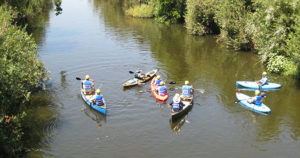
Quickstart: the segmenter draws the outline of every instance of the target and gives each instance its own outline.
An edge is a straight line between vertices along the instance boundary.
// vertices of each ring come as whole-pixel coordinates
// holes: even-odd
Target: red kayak
[[[154,97],[155,98],[159,101],[166,101],[168,98],[168,91],[166,95],[162,96],[158,95],[157,90],[156,92],[155,82],[155,78],[153,78],[151,82],[151,90]]]

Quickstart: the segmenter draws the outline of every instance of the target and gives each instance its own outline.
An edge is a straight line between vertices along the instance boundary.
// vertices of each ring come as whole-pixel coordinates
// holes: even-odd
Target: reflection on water
[[[172,120],[172,118],[169,120],[171,129],[175,134],[179,135],[182,127],[185,123],[191,123],[187,120],[188,116],[188,113],[186,114],[180,118],[175,120]]]
[[[106,123],[106,115],[100,114],[102,113],[97,112],[87,105],[85,103],[85,108],[82,109],[83,112],[90,118],[98,124],[98,128],[101,128],[103,125],[103,123]]]

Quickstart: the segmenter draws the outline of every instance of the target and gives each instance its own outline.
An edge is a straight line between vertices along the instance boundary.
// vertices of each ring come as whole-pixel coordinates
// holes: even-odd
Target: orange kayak
[[[168,91],[166,95],[162,96],[158,95],[157,90],[156,92],[155,82],[155,78],[153,78],[151,82],[151,90],[154,97],[155,98],[159,101],[166,101],[168,98]]]

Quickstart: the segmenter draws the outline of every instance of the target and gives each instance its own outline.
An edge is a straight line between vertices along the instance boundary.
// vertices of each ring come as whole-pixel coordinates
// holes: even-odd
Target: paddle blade
[[[176,84],[176,82],[175,81],[171,81],[171,82],[168,83],[170,84]]]
[[[133,71],[129,71],[130,75],[131,74],[135,73]]]
[[[81,80],[81,78],[77,77],[76,76],[76,80]]]

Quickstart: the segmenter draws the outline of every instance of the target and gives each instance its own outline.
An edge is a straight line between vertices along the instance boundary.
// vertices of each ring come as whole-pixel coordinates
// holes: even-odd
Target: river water
[[[260,115],[250,111],[235,103],[235,81],[259,79],[264,67],[259,61],[258,57],[252,53],[238,52],[230,50],[216,43],[216,37],[194,37],[187,34],[185,28],[181,25],[172,25],[168,26],[157,24],[153,19],[137,19],[125,16],[123,7],[128,4],[120,0],[62,0],[63,13],[56,17],[53,11],[42,31],[37,31],[42,37],[39,43],[39,56],[49,70],[51,79],[47,85],[48,93],[34,97],[49,98],[46,103],[40,103],[38,98],[36,103],[51,105],[33,111],[31,115],[37,115],[41,118],[50,118],[41,131],[39,149],[29,153],[28,157],[142,157],[205,157],[209,158],[226,157],[252,158],[257,157],[284,157],[295,158],[300,156],[300,106],[299,102],[300,94],[300,85],[297,80],[276,75],[269,75],[270,81],[280,83],[284,86],[280,90],[268,92],[264,102],[273,110],[270,115]],[[168,83],[175,80],[177,84],[167,84],[171,98],[179,90],[178,88],[188,79],[195,89],[193,108],[189,113],[177,122],[170,122],[170,107],[165,103],[157,102],[152,96],[149,83],[128,89],[122,89],[122,83],[134,76],[127,71],[134,71],[139,67],[145,72],[159,67],[159,75]],[[79,89],[81,83],[74,78],[79,77],[83,78],[88,73],[95,81],[95,88],[99,87],[107,103],[108,109],[108,116],[103,116],[87,106],[81,98]],[[253,95],[253,91],[242,91],[247,94]]]

